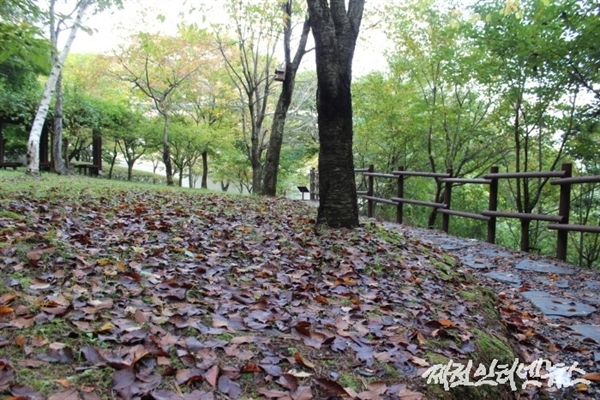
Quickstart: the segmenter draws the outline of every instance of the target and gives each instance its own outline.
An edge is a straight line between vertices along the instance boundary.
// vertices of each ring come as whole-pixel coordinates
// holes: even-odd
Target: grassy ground
[[[119,398],[176,399],[244,398],[319,399],[327,398],[396,399],[444,398],[514,398],[509,386],[464,387],[446,391],[439,385],[428,385],[420,375],[433,364],[472,360],[489,365],[494,358],[510,362],[516,358],[494,307],[494,297],[456,267],[455,258],[372,223],[353,230],[314,230],[315,209],[299,201],[223,195],[162,186],[124,183],[90,178],[45,174],[40,178],[25,176],[22,172],[0,171],[0,398],[101,399]]]

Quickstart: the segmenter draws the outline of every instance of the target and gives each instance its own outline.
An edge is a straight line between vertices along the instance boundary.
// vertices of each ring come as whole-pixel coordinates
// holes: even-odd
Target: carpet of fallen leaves
[[[354,230],[314,229],[316,210],[299,201],[235,196],[137,186],[115,186],[102,180],[45,177],[40,180],[11,175],[0,180],[0,398],[25,399],[199,399],[232,398],[314,399],[339,398],[416,400],[427,397],[425,380],[419,376],[431,365],[424,354],[431,351],[455,360],[469,359],[475,350],[472,329],[485,329],[486,322],[477,301],[466,301],[456,293],[474,288],[471,279],[453,272],[454,258],[372,222]],[[447,346],[436,348],[429,341],[443,338],[450,339]]]

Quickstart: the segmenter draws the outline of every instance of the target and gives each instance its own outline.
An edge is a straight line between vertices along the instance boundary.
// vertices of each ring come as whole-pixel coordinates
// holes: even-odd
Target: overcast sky
[[[92,28],[96,31],[92,36],[80,30],[71,50],[74,53],[94,52],[95,53],[110,52],[124,42],[125,38],[139,31],[158,31],[168,34],[175,34],[177,23],[184,18],[186,22],[195,22],[202,27],[204,16],[208,22],[224,22],[227,16],[218,5],[221,3],[212,0],[208,1],[204,12],[189,9],[206,2],[202,0],[124,0],[124,10],[115,10],[92,16],[88,20],[85,25]],[[382,32],[370,30],[361,32],[355,53],[354,64],[354,75],[359,76],[374,70],[386,70],[386,63],[384,53],[385,48],[390,46]],[[314,69],[314,56],[306,56],[301,69]],[[158,14],[165,16],[165,21],[161,22],[157,18]]]

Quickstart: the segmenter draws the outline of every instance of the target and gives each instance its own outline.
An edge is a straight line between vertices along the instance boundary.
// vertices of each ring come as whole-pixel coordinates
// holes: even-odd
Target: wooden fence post
[[[570,203],[571,183],[565,183],[560,185],[559,210],[559,216],[562,217],[560,224],[569,224]],[[565,262],[567,255],[568,236],[569,230],[557,230],[557,258]],[[564,173],[564,178],[568,178],[572,177],[572,164],[568,163],[563,163],[561,168]]]
[[[397,197],[399,198],[403,198],[404,194],[403,195],[404,189],[404,176],[400,174],[397,179]],[[397,223],[401,224],[403,221],[403,203],[399,201],[396,207],[396,219]],[[403,171],[404,167],[399,165],[398,170],[399,171]]]
[[[451,202],[451,198],[452,182],[445,182],[444,197],[443,201],[446,205],[446,209],[450,209]],[[449,232],[449,225],[450,215],[445,213],[442,216],[442,230],[447,233]],[[453,169],[448,167],[447,171],[448,177],[451,178],[453,174]]]
[[[490,186],[489,191],[489,202],[488,211],[497,211],[498,189],[498,178],[491,178]],[[490,216],[490,218],[488,221],[487,238],[487,242],[494,244],[496,237],[496,216]],[[492,166],[490,170],[490,174],[495,174],[499,172],[499,168],[496,166]]]
[[[374,196],[374,178],[371,174],[367,178],[368,183],[367,192],[367,196]],[[367,201],[368,211],[367,209],[367,214],[369,218],[373,218],[374,214],[374,207],[375,203],[370,197]],[[369,174],[370,173],[374,173],[374,166],[375,165],[371,164],[368,169]]]

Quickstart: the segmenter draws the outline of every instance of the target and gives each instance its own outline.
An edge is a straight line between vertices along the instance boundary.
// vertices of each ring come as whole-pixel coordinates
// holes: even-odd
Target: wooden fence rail
[[[566,260],[567,254],[568,232],[573,231],[595,233],[600,233],[600,226],[578,225],[569,224],[570,200],[571,186],[575,184],[590,183],[600,183],[600,175],[576,177],[572,177],[572,164],[564,163],[560,171],[499,173],[496,166],[492,167],[489,174],[485,174],[481,179],[458,178],[452,176],[452,169],[448,169],[445,173],[437,173],[413,171],[405,171],[403,167],[389,173],[376,172],[373,165],[366,168],[354,170],[367,179],[367,190],[357,191],[358,195],[367,201],[367,215],[373,218],[375,203],[382,203],[396,206],[396,221],[401,224],[403,220],[403,204],[409,204],[430,207],[436,209],[442,216],[442,231],[449,232],[450,216],[455,216],[483,221],[487,223],[487,242],[495,244],[497,218],[515,218],[521,220],[532,220],[549,222],[547,229],[557,230],[557,252],[556,257],[561,260]],[[558,178],[550,181],[551,185],[560,185],[560,195],[558,215],[507,212],[497,211],[498,201],[498,184],[500,179],[522,179],[525,178]],[[489,196],[488,209],[477,213],[451,209],[452,189],[454,184],[476,184],[489,185]],[[440,203],[411,199],[404,194],[404,185],[405,177],[415,177],[432,178],[444,184],[444,201]],[[397,196],[386,198],[377,197],[374,192],[374,182],[376,178],[391,179],[397,179]]]

